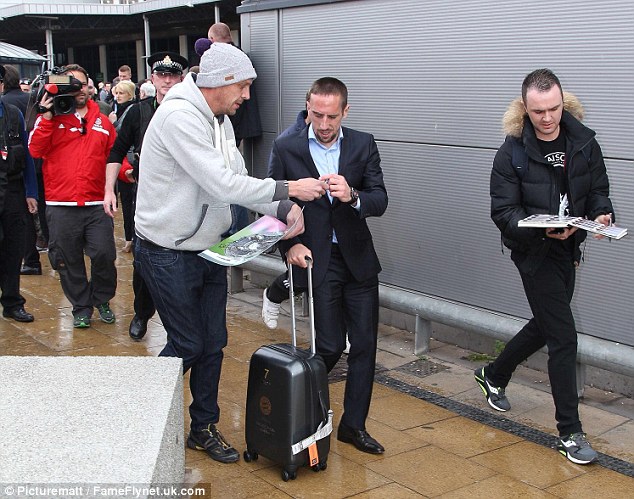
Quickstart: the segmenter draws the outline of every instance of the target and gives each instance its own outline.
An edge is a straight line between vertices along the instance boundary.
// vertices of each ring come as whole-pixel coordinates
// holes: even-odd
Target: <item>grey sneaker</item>
[[[115,322],[115,316],[111,309],[108,302],[104,302],[106,303],[101,304],[96,307],[98,311],[100,319],[107,324],[111,324]]]
[[[586,437],[586,433],[575,433],[568,436],[559,438],[557,444],[557,450],[569,460],[574,463],[583,465],[588,464],[597,459],[598,455],[591,446]]]
[[[268,299],[266,293],[267,289],[265,289],[263,293],[263,298],[262,311],[261,313],[263,321],[269,329],[276,329],[278,322],[278,318],[281,304],[275,303]]]
[[[485,368],[483,367],[475,370],[474,375],[476,381],[482,390],[490,406],[496,410],[503,412],[510,410],[511,406],[505,395],[505,389],[501,387],[496,387],[491,384],[485,374]]]

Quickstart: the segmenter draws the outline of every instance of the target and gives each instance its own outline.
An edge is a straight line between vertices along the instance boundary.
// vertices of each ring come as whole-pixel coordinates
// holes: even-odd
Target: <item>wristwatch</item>
[[[354,207],[357,204],[359,197],[358,191],[353,187],[350,187],[350,194],[351,200],[347,203]]]

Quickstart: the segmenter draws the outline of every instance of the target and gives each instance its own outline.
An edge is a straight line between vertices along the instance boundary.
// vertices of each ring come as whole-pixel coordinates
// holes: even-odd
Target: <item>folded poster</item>
[[[225,266],[233,266],[240,265],[256,257],[269,249],[289,232],[294,226],[287,228],[286,224],[274,217],[265,215],[233,235],[223,240],[198,255],[217,264]]]

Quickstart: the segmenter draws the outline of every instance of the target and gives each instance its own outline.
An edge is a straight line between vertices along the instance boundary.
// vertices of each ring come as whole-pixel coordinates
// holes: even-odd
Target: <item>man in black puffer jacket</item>
[[[581,123],[583,109],[575,97],[563,92],[558,78],[549,69],[539,69],[529,74],[522,84],[522,98],[512,103],[504,117],[504,127],[508,137],[495,156],[490,185],[492,219],[501,231],[504,244],[511,249],[511,257],[519,271],[533,316],[509,343],[494,362],[475,371],[475,377],[492,408],[505,412],[511,408],[504,392],[517,365],[546,345],[548,349],[548,369],[559,434],[557,450],[576,464],[588,464],[596,459],[597,454],[588,443],[579,418],[576,373],[577,334],[570,304],[574,292],[576,268],[580,259],[580,245],[587,233],[576,228],[554,229],[519,228],[518,221],[532,214],[554,214],[586,217],[608,225],[613,219],[613,210],[609,195],[609,184],[601,150],[593,132]]]

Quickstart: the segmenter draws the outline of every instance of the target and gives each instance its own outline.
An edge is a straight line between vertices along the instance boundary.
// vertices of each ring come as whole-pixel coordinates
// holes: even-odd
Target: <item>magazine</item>
[[[225,266],[233,266],[240,265],[256,257],[269,249],[289,232],[295,225],[288,227],[275,217],[265,215],[233,235],[223,240],[198,255],[217,264]]]
[[[627,235],[627,229],[611,225],[607,226],[598,222],[581,217],[563,216],[544,214],[536,214],[526,217],[518,222],[518,227],[549,228],[563,228],[571,226],[618,240]]]

